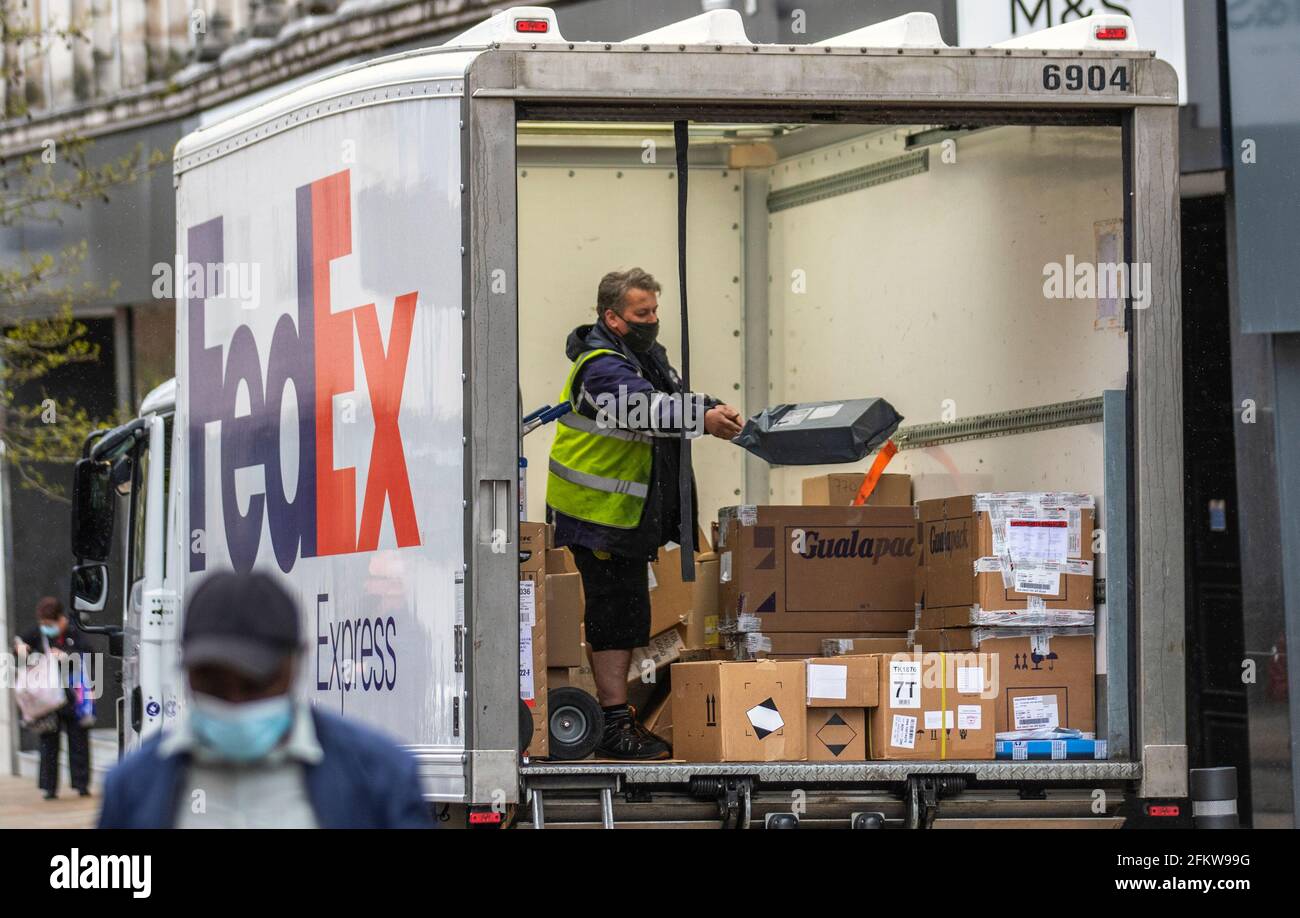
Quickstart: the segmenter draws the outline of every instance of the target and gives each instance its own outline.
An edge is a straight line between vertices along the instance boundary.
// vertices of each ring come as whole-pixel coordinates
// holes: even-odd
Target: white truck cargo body
[[[924,18],[909,17],[810,46],[751,45],[733,11],[713,13],[620,43],[566,43],[546,8],[515,8],[442,47],[374,61],[325,78],[185,137],[175,152],[179,262],[198,278],[178,300],[176,384],[171,446],[164,574],[144,585],[139,640],[146,697],[139,735],[160,727],[181,705],[174,646],[186,590],[208,570],[261,568],[282,573],[302,602],[308,649],[302,687],[314,702],[389,730],[420,757],[430,799],[499,809],[530,801],[539,826],[543,795],[589,790],[600,821],[612,822],[612,791],[716,799],[733,824],[749,825],[754,786],[872,793],[891,820],[929,825],[942,795],[958,798],[954,816],[1088,814],[1091,787],[1115,788],[1115,799],[1186,796],[1182,642],[1183,541],[1176,81],[1171,67],[1134,46],[1125,16],[1041,34],[1035,47],[946,48]],[[748,124],[791,139],[757,196],[725,157],[691,170],[694,219],[691,278],[717,308],[693,312],[692,333],[720,356],[695,361],[717,395],[754,411],[785,396],[811,399],[850,380],[863,352],[832,326],[805,333],[824,301],[844,301],[844,279],[819,302],[761,291],[765,274],[840,265],[853,251],[819,244],[828,219],[854,221],[862,212],[846,197],[825,209],[777,214],[795,194],[818,200],[833,194],[784,177],[811,150],[825,159],[862,138],[899,148],[853,165],[905,174],[924,147],[921,128],[979,133],[968,151],[990,178],[929,188],[960,188],[967,218],[988,203],[999,231],[1027,239],[1062,213],[1118,218],[1123,261],[1150,265],[1148,304],[1122,303],[1116,326],[1090,344],[1091,376],[1050,353],[1034,353],[1029,377],[1001,367],[1002,392],[1023,391],[1020,403],[975,386],[956,394],[974,408],[952,429],[938,423],[944,385],[916,385],[901,463],[916,474],[958,461],[981,488],[1043,459],[1063,486],[1097,493],[1110,540],[1102,573],[1106,590],[1099,733],[1111,740],[1110,762],[520,763],[517,467],[521,409],[553,398],[577,291],[594,285],[610,233],[633,233],[611,217],[625,188],[652,195],[646,176],[620,186],[606,171],[566,198],[564,183],[583,179],[570,155],[607,170],[620,124],[669,126],[675,118],[717,127],[718,142],[744,143]],[[719,461],[700,467],[705,492],[701,506],[787,501],[799,486],[793,472],[761,470],[717,444]],[[1013,313],[990,325],[966,308],[958,336],[1015,351]],[[870,362],[868,389],[905,377],[923,345],[915,340]],[[1079,164],[1077,179],[1035,210],[1035,189],[1057,154]],[[988,274],[974,284],[987,308],[1020,309],[1025,292]],[[946,213],[939,197],[900,222],[915,234]],[[986,239],[961,254],[980,272],[998,271]],[[1017,794],[1027,785],[1077,791],[1064,805]],[[902,313],[860,326],[903,338],[912,325]],[[960,282],[961,265],[950,260],[930,279],[934,291]],[[1028,318],[1038,341],[1052,341],[1052,319]],[[937,341],[938,363],[951,367],[962,348]],[[951,460],[918,450],[966,440]],[[565,201],[611,212],[577,221]],[[923,265],[919,261],[890,276],[895,292]],[[570,254],[558,239],[589,226]],[[527,449],[539,466],[546,438],[533,438]],[[881,250],[891,263],[912,256],[897,245]],[[980,438],[998,439],[981,470]],[[802,178],[838,182],[831,167]],[[669,234],[672,209],[652,211]],[[1009,198],[979,182],[1007,182]],[[528,500],[539,511],[540,475]],[[671,202],[670,165],[660,193]]]
[[[448,764],[446,793],[457,787],[463,747],[458,621],[464,560],[461,363],[460,104],[454,84],[426,80],[413,87],[392,74],[399,87],[370,93],[404,93],[403,104],[370,104],[363,85],[350,97],[345,86],[289,131],[264,123],[265,137],[232,155],[191,153],[197,165],[177,173],[178,263],[206,267],[178,313],[174,488],[184,522],[177,548],[185,584],[211,570],[264,568],[282,573],[301,603],[309,646],[301,684],[314,704],[376,724],[416,748],[429,765]]]

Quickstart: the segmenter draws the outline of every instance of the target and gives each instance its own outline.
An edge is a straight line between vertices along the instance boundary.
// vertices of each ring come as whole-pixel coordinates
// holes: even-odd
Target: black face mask
[[[623,336],[623,340],[631,350],[637,353],[647,353],[656,342],[659,329],[659,321],[654,322],[642,323],[625,322],[627,330]]]

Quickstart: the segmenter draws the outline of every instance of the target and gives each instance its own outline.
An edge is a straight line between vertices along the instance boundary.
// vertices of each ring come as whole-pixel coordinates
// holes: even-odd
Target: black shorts
[[[582,580],[585,597],[585,638],[592,651],[629,650],[646,646],[650,638],[650,607],[647,560],[613,555],[606,559],[598,558],[591,549],[575,545],[570,547]]]

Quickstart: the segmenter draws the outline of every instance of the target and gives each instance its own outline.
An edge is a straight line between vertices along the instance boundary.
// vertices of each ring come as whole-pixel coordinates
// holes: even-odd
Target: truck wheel
[[[604,729],[604,715],[596,698],[579,688],[565,686],[550,691],[548,695],[550,758],[562,760],[573,760],[585,758],[592,753],[599,741]]]

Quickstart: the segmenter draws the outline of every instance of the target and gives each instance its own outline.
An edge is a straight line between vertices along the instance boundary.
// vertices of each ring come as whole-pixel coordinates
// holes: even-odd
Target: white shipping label
[[[1013,730],[1046,730],[1055,729],[1060,726],[1056,696],[1052,695],[1020,696],[1013,699]]]
[[[954,712],[950,710],[942,712],[944,716],[942,722],[940,716],[941,712],[937,711],[926,711],[924,715],[924,730],[933,730],[946,729],[950,730],[954,728]],[[945,726],[941,727],[941,721]]]
[[[1046,657],[1050,652],[1050,633],[1043,631],[1030,634],[1030,641],[1031,653],[1037,656]]]
[[[1069,535],[1068,558],[1082,558],[1081,531],[1081,521],[1082,511],[1077,508],[1069,508],[1068,513],[1069,526],[1068,531]]]
[[[957,693],[962,694],[981,694],[984,690],[984,672],[982,667],[958,667],[957,672]]]
[[[647,562],[648,578],[648,589],[653,590],[657,588],[657,579],[655,575],[653,563]]]
[[[757,505],[742,505],[737,508],[737,516],[741,526],[751,527],[757,524]]]
[[[1041,519],[1021,517],[1014,517],[1006,520],[1006,536],[1007,552],[1016,563],[1039,560],[1064,561],[1068,558],[1069,540],[1069,522],[1064,519]]]
[[[917,660],[891,660],[889,679],[889,706],[893,708],[920,708],[920,684],[921,662]]]
[[[890,746],[911,749],[915,748],[915,742],[917,723],[917,717],[902,715],[894,715],[892,725]]]
[[[805,421],[815,409],[809,408],[800,408],[788,411],[773,425],[773,429],[797,426]]]
[[[532,701],[535,697],[533,661],[533,642],[532,627],[521,625],[520,632],[520,698],[526,701]]]
[[[809,420],[818,420],[833,417],[842,409],[843,403],[832,404],[820,406],[813,409],[810,416]]]
[[[982,708],[978,705],[959,705],[957,709],[957,726],[959,730],[982,730]]]
[[[731,581],[732,575],[732,555],[731,551],[725,551],[720,555],[719,574],[720,582],[726,583]]]
[[[536,623],[536,611],[535,582],[531,580],[520,580],[519,585],[519,604],[521,628],[527,626],[530,630]]]
[[[824,699],[847,700],[847,665],[815,663],[809,662],[807,666],[808,699]]]
[[[1014,582],[1014,590],[1020,593],[1040,595],[1058,595],[1060,591],[1060,570],[1052,571],[1039,568],[1019,568],[1015,571]]]

